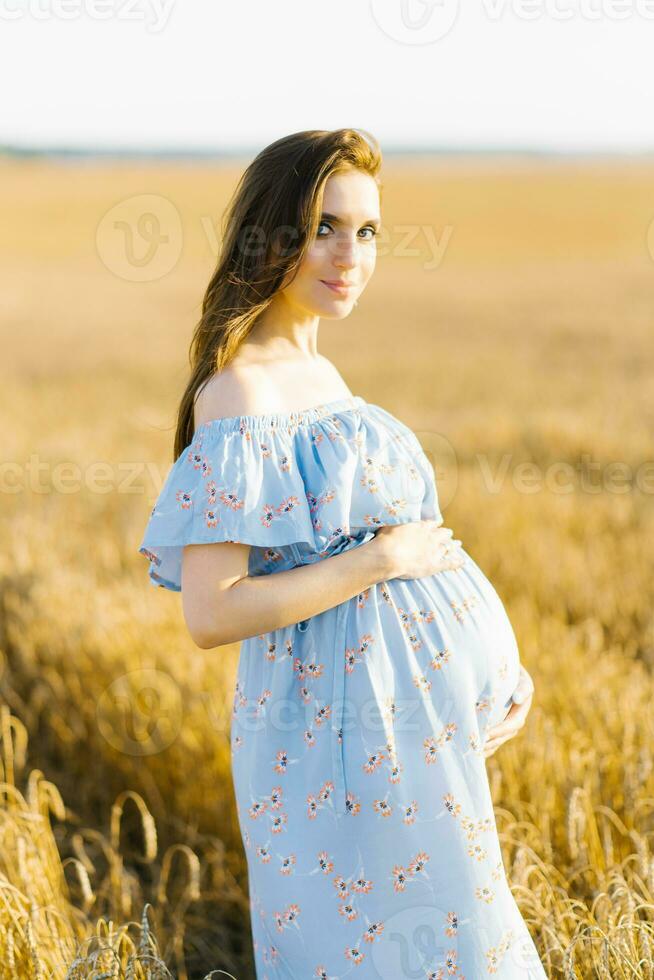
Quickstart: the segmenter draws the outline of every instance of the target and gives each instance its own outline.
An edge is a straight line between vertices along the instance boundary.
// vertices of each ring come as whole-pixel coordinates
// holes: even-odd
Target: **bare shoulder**
[[[200,389],[195,398],[194,411],[194,420],[195,428],[207,421],[225,417],[249,414],[255,414],[258,410],[257,405],[261,399],[262,375],[255,365],[241,366],[230,365],[218,374],[214,374]]]
[[[337,369],[327,358],[319,356],[310,368],[296,360],[277,360],[273,366],[269,360],[253,358],[234,360],[218,374],[214,374],[200,389],[196,396],[194,408],[194,422],[195,428],[207,421],[243,415],[260,415],[272,412],[287,412],[314,403],[328,402],[333,399],[351,397],[349,390]]]
[[[330,397],[337,398],[343,398],[354,397],[347,384],[335,364],[323,355],[319,355],[319,361],[321,365],[321,374],[327,383],[327,386],[335,393]],[[329,401],[329,395],[324,399]]]
[[[338,383],[340,381],[343,386],[346,386],[343,379],[335,365],[324,355],[319,355],[318,358],[324,372],[325,376],[330,377]]]

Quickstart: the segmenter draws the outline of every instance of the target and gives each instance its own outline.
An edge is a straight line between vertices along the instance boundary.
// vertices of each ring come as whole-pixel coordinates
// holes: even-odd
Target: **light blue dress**
[[[547,976],[506,879],[483,754],[484,729],[506,716],[519,675],[519,654],[514,633],[498,595],[472,558],[463,551],[463,567],[409,580],[391,579],[305,620],[241,642],[231,721],[232,774],[249,876],[251,920],[258,980],[398,978],[536,980]],[[321,560],[366,543],[380,525],[441,518],[433,470],[414,432],[386,410],[357,396],[328,402],[301,412],[220,418],[198,426],[192,441],[174,463],[152,511],[141,546],[153,585],[179,591],[182,550],[186,543],[235,541],[249,544],[249,575],[268,575]]]

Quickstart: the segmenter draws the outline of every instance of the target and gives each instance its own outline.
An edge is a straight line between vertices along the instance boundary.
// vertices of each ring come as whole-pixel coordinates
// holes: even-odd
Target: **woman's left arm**
[[[486,730],[486,738],[484,744],[484,753],[485,757],[492,755],[499,746],[518,733],[523,726],[531,706],[534,690],[534,685],[531,677],[521,663],[518,685],[512,695],[513,703],[504,719],[500,722]]]

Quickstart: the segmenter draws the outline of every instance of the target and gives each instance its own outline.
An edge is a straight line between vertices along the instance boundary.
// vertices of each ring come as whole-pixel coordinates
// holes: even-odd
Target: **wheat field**
[[[222,212],[245,161],[219,165],[134,162],[64,165],[37,159],[0,164],[3,457],[0,575],[0,978],[254,978],[245,865],[230,780],[229,727],[238,646],[199,651],[186,633],[179,596],[148,584],[146,559],[136,552],[152,505],[171,464],[176,405],[186,381],[188,343],[216,257]],[[319,326],[320,351],[336,363],[352,392],[391,411],[416,431],[427,452],[447,446],[453,463],[437,474],[445,521],[492,581],[507,609],[536,691],[526,727],[487,761],[508,879],[549,974],[557,978],[654,978],[654,450],[654,161],[631,159],[424,158],[385,161],[382,213],[385,230],[375,275],[351,317]]]

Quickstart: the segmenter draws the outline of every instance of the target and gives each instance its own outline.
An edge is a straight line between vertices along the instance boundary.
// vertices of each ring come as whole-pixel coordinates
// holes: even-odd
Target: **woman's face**
[[[293,281],[283,291],[286,301],[307,313],[330,319],[339,319],[348,315],[372,275],[376,260],[376,236],[381,224],[379,193],[376,181],[369,175],[360,171],[332,174],[325,183],[320,224]],[[346,284],[338,288],[337,283]]]

